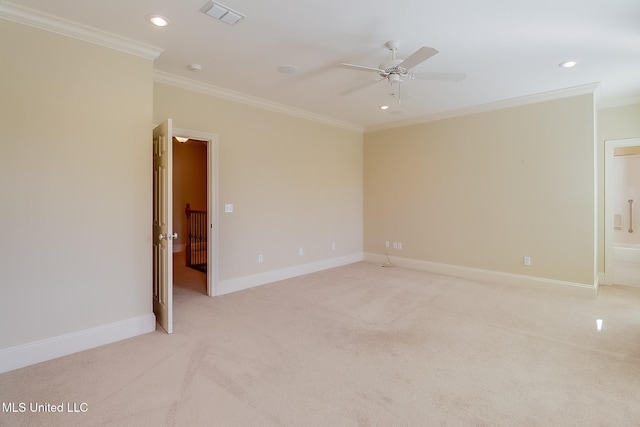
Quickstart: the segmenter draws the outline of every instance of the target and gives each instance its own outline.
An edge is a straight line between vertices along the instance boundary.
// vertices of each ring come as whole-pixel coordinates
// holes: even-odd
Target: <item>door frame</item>
[[[218,291],[217,287],[218,283],[218,223],[218,135],[211,133],[182,128],[173,127],[173,137],[178,136],[205,141],[207,146],[207,202],[208,218],[207,249],[207,295],[212,297],[217,295]]]
[[[604,225],[604,283],[608,285],[613,285],[614,259],[614,254],[613,229],[614,225],[613,216],[613,193],[614,189],[613,184],[613,171],[614,149],[620,147],[625,147],[640,146],[640,138],[632,138],[628,139],[623,139],[605,140],[605,162],[604,166],[605,182],[604,213],[605,218]]]

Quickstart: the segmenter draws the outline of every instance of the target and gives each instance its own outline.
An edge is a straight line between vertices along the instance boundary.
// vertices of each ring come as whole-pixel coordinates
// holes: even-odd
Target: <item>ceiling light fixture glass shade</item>
[[[182,137],[178,137],[176,136],[175,138],[178,142],[183,143],[185,143],[190,138]]]
[[[387,105],[383,105],[379,107],[381,110],[385,110],[389,109],[389,106]]]
[[[170,21],[166,17],[159,15],[150,15],[146,17],[154,26],[161,27],[165,27],[169,25]]]

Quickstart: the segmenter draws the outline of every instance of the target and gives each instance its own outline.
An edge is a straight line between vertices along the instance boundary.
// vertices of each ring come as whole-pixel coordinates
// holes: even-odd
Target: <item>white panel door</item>
[[[154,129],[153,134],[153,265],[153,309],[157,320],[167,333],[172,333],[172,301],[173,289],[172,240],[178,237],[172,232],[172,126],[171,119],[169,119]]]

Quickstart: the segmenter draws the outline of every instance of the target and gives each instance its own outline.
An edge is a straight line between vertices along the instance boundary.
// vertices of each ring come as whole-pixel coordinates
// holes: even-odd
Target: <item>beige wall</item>
[[[0,20],[0,193],[0,221],[2,228],[0,243],[0,324],[4,325],[0,338],[0,349],[151,314],[151,173],[152,61],[10,22]]]
[[[594,283],[594,168],[595,144],[593,95],[574,97],[366,134],[364,148],[364,248],[367,253],[384,254],[384,240],[403,242],[403,250],[389,249],[391,256],[564,281],[589,285]],[[530,268],[523,265],[524,255],[533,258]]]
[[[205,142],[190,140],[183,144],[173,141],[173,231],[178,233],[178,239],[174,241],[174,251],[183,250],[186,243],[188,234],[185,209],[188,202],[193,210],[207,210],[207,146]]]
[[[605,108],[598,110],[598,139],[601,141],[617,139],[627,139],[640,137],[640,103],[610,108]]]
[[[154,122],[159,123],[171,117],[174,127],[218,134],[218,167],[219,280],[233,279],[362,252],[362,196],[363,192],[362,163],[362,134],[161,84],[154,84]],[[225,203],[234,203],[234,213],[224,213]],[[264,263],[257,263],[258,254],[264,254]],[[304,256],[298,256],[298,248],[304,248]],[[336,242],[336,251],[331,249],[331,242]]]
[[[594,120],[592,95],[587,95],[366,134],[350,131],[161,84],[153,84],[152,61],[0,20],[0,181],[2,236],[0,240],[0,321],[7,326],[0,338],[0,349],[145,315],[151,313],[151,125],[172,117],[174,126],[219,135],[217,178],[219,209],[219,280],[231,279],[359,253],[384,253],[384,240],[403,242],[403,250],[389,249],[392,256],[589,284],[594,282]],[[599,111],[598,154],[605,139],[640,137],[640,104]],[[223,213],[224,203],[234,203],[235,213]],[[522,265],[524,255],[532,256],[532,267]],[[257,254],[264,254],[264,264],[257,263]]]

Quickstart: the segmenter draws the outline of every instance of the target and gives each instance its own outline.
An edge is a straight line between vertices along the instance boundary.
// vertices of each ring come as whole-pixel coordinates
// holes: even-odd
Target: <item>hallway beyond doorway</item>
[[[186,266],[185,257],[185,251],[173,253],[173,281],[174,287],[179,287],[191,290],[206,295],[207,293],[207,274],[188,267]]]

